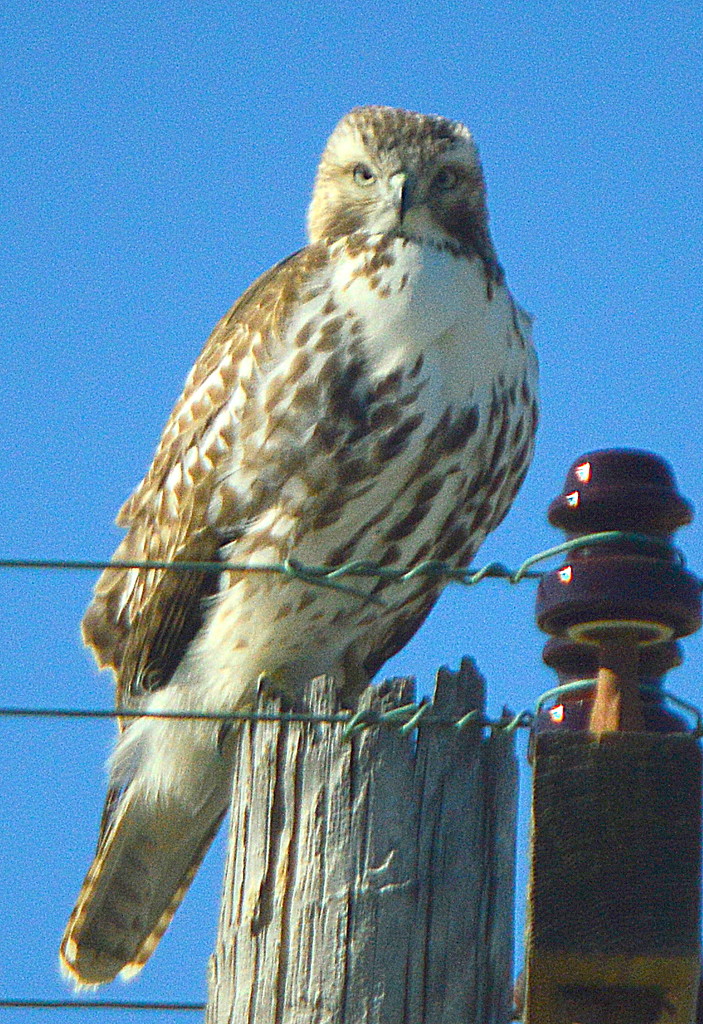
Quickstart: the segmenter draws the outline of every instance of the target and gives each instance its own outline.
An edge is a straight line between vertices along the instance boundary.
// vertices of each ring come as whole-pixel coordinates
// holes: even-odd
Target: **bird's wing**
[[[211,499],[233,462],[239,433],[247,417],[247,401],[232,404],[237,389],[265,373],[286,348],[288,314],[309,277],[324,261],[319,247],[308,247],[268,271],[253,284],[217,326],[190,374],[183,393],[167,423],[150,470],[118,515],[118,523],[129,530],[113,559],[120,561],[214,561],[221,546],[230,542],[260,510],[255,498],[220,510],[220,521],[211,515]],[[184,895],[225,813],[230,793],[225,759],[220,757],[194,807],[173,800],[149,800],[131,782],[108,790],[96,852],[61,943],[61,967],[78,987],[93,986],[137,972],[152,953]],[[150,692],[166,686],[201,624],[203,599],[217,587],[217,575],[209,572],[114,568],[103,572],[83,622],[83,635],[101,666],[112,668],[117,678],[117,706],[140,709]]]
[[[276,357],[274,347],[283,345],[282,334],[291,299],[313,266],[319,267],[319,253],[309,246],[264,273],[244,294],[216,326],[188,377],[183,393],[166,424],[151,467],[118,515],[117,523],[129,531],[112,558],[116,561],[216,561],[225,538],[209,519],[208,510],[213,493],[232,458],[242,417],[246,415],[246,402],[239,411],[231,407],[231,398],[239,385],[243,363],[262,365]],[[201,624],[203,599],[217,588],[216,572],[116,568],[103,571],[82,623],[84,641],[92,648],[99,666],[112,668],[117,680],[116,705],[139,707],[145,694],[166,685]],[[255,510],[245,504],[227,509],[229,540],[246,524]]]

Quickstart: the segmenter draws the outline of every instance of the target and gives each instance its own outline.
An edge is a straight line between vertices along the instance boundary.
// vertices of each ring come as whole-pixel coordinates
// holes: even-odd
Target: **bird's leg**
[[[258,706],[261,707],[267,701],[280,701],[281,713],[309,714],[310,709],[303,692],[291,687],[283,672],[279,671],[272,673],[262,673],[257,681]],[[311,724],[311,728],[317,733],[320,726]]]
[[[285,686],[284,674],[280,672],[264,673],[259,674],[256,684],[255,698],[253,702],[253,709],[259,711],[263,710],[265,703],[280,699],[283,711],[294,710],[294,702],[291,697],[289,688]],[[220,755],[225,757],[225,745],[236,722],[224,720],[219,727],[217,738],[217,748]]]
[[[339,702],[341,707],[354,710],[361,694],[369,684],[370,676],[357,656],[354,649],[351,645],[345,653],[342,660],[339,673],[335,673],[338,683]]]
[[[263,701],[280,700],[287,710],[291,710],[295,699],[289,683],[284,672],[280,670],[272,672],[264,672],[259,675],[256,686],[257,702],[260,706]]]

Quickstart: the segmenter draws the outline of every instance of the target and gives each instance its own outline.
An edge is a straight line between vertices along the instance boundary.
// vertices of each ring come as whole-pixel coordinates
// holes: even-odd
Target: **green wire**
[[[384,604],[381,598],[340,582],[345,577],[374,579],[390,584],[406,584],[420,577],[472,587],[487,578],[498,578],[516,584],[525,579],[539,579],[545,574],[532,568],[539,563],[587,547],[625,542],[659,551],[664,559],[675,558],[682,567],[684,563],[682,554],[661,538],[628,531],[610,530],[573,538],[530,556],[514,571],[495,561],[473,572],[468,568],[457,568],[439,560],[427,560],[410,569],[389,568],[368,560],[352,560],[338,567],[308,565],[291,558],[279,563],[246,564],[214,561],[168,561],[140,560],[130,561],[1,559],[0,569],[131,570],[139,569],[207,572],[252,572],[280,574],[292,579],[346,593],[365,602]],[[245,720],[344,724],[344,738],[350,739],[359,731],[374,725],[399,728],[402,734],[410,732],[419,725],[451,725],[458,730],[473,725],[511,732],[518,728],[529,728],[545,703],[594,683],[587,680],[552,688],[538,699],[535,712],[529,710],[494,722],[473,711],[457,720],[450,720],[432,714],[428,703],[411,704],[385,712],[365,710],[329,715],[295,712],[236,711],[227,713],[187,712],[155,712],[118,709],[112,711],[63,709],[0,708],[0,717],[126,718],[145,717],[199,719],[226,721]],[[695,735],[703,735],[703,714],[695,707],[661,690],[665,699],[696,717]]]
[[[408,583],[420,577],[472,586],[488,578],[502,578],[514,584],[526,579],[540,579],[543,573],[532,569],[538,563],[585,547],[626,542],[649,548],[656,547],[665,559],[670,560],[673,555],[683,567],[683,555],[660,538],[627,531],[611,530],[574,538],[530,556],[514,572],[499,562],[491,562],[473,573],[469,568],[457,568],[439,560],[426,560],[410,569],[385,567],[369,560],[354,560],[333,568],[309,565],[292,558],[279,563],[246,564],[216,561],[170,561],[136,560],[132,561],[0,559],[0,569],[55,569],[101,571],[112,569],[122,570],[143,569],[152,570],[195,571],[208,573],[235,572],[275,573],[313,585],[334,589],[372,603],[383,603],[380,598],[339,582],[343,577],[370,578],[389,583],[401,584]]]

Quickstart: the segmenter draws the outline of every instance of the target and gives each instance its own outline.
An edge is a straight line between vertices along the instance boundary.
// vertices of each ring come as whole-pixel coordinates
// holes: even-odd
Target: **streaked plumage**
[[[529,319],[514,305],[489,238],[482,171],[471,135],[457,122],[381,107],[356,108],[336,127],[320,162],[308,219],[310,244],[261,276],[214,329],[165,428],[151,468],[117,519],[129,531],[114,555],[119,560],[223,560],[253,564],[293,557],[312,564],[338,565],[352,558],[374,559],[383,565],[410,566],[430,557],[468,565],[483,539],[504,517],[530,463],[536,419],[536,364],[529,337]],[[100,665],[114,671],[119,707],[227,711],[251,705],[262,675],[295,700],[309,678],[324,672],[336,675],[348,701],[416,631],[439,596],[441,585],[425,578],[405,587],[368,583],[386,601],[383,609],[337,592],[266,574],[107,570],[99,580],[82,629]],[[110,787],[96,855],[61,943],[62,966],[77,985],[94,985],[139,971],[163,934],[228,806],[230,781],[228,742],[214,723],[132,719],[125,721],[110,764]]]

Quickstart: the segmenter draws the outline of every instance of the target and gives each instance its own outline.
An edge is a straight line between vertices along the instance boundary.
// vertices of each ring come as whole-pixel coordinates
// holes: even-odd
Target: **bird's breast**
[[[520,327],[516,308],[505,285],[491,280],[482,260],[406,239],[380,239],[377,244],[349,252],[340,246],[340,254],[334,263],[333,292],[342,311],[360,323],[359,335],[370,373],[382,377],[399,368],[414,366],[421,357],[437,392],[438,405],[463,406],[479,393],[487,394],[500,376],[514,379],[522,374],[530,359],[527,321]]]

